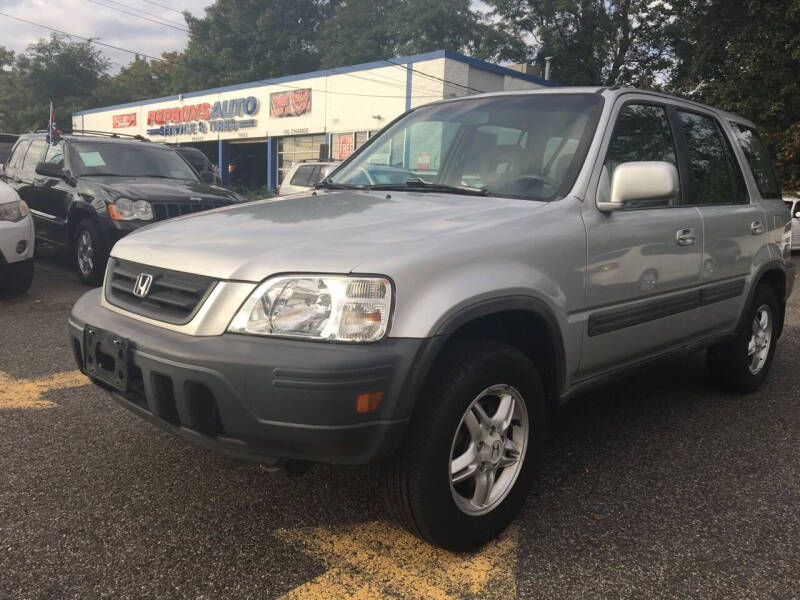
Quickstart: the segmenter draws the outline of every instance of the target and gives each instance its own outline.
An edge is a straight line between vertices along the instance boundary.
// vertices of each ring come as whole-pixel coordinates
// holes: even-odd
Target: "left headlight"
[[[108,208],[111,219],[116,220],[153,220],[153,215],[152,208],[148,201],[142,200],[134,201],[128,198],[120,197],[115,200]]]
[[[351,342],[373,342],[382,339],[387,331],[392,305],[392,284],[387,278],[334,275],[296,275],[271,278],[259,285],[241,307],[228,328],[233,333],[298,337],[320,340]]]
[[[22,200],[7,202],[9,203],[0,204],[0,221],[6,221],[15,222],[19,221],[29,214],[29,209],[26,203]]]

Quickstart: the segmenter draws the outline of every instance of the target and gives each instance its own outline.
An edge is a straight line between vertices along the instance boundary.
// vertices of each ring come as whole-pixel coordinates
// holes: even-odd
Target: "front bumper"
[[[269,464],[291,459],[354,464],[366,463],[390,455],[401,441],[423,379],[443,338],[419,339],[388,338],[376,344],[352,345],[226,334],[217,336],[191,336],[157,327],[104,308],[100,302],[100,288],[86,293],[75,305],[68,325],[77,363],[84,373],[84,329],[87,324],[113,333],[131,342],[129,393],[110,392],[123,406],[158,426],[202,446],[224,454]],[[383,391],[382,403],[374,412],[359,414],[355,410],[357,394]]]
[[[0,221],[0,263],[4,262],[9,264],[29,259],[33,257],[35,247],[34,242],[34,228],[32,216],[28,215],[16,222]],[[17,247],[20,242],[24,242],[25,247],[22,253],[17,251]]]

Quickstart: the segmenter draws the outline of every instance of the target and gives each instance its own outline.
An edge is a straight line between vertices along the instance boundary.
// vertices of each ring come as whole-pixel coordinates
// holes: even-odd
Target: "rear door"
[[[684,147],[689,173],[688,185],[689,203],[697,206],[703,221],[704,236],[701,297],[698,326],[702,331],[716,331],[734,328],[741,312],[746,282],[756,262],[756,255],[763,250],[768,254],[768,225],[766,215],[759,204],[751,200],[741,169],[730,140],[720,121],[715,115],[692,108],[678,108],[677,114],[680,131],[680,142]]]
[[[681,191],[678,197],[654,201],[633,201],[622,210],[603,214],[590,205],[584,214],[587,231],[588,261],[586,274],[588,321],[581,364],[582,375],[586,377],[660,353],[690,339],[695,333],[703,238],[702,222],[697,208],[683,204],[686,182],[685,169],[679,169]],[[617,101],[614,112],[614,126],[606,142],[597,196],[610,195],[610,184],[615,169],[622,163],[644,161],[664,161],[679,166],[673,110],[670,106],[647,96],[625,95]]]

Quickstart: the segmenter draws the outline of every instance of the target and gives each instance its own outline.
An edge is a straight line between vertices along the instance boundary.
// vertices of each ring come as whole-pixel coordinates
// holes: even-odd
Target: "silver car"
[[[78,367],[133,413],[170,432],[221,453],[273,465],[315,461],[356,464],[383,460],[387,501],[396,520],[430,543],[454,550],[475,549],[505,528],[520,510],[544,453],[550,413],[572,397],[656,359],[694,349],[707,349],[712,376],[728,390],[745,393],[760,387],[769,372],[794,280],[788,212],[753,124],[741,117],[673,97],[635,89],[551,88],[453,99],[413,109],[370,140],[310,193],[215,210],[142,229],[115,244],[102,288],[87,293],[75,305],[68,325]]]
[[[796,251],[800,250],[800,197],[792,195],[783,197],[784,201],[789,209],[791,217],[791,237],[792,235],[791,247],[792,251]]]

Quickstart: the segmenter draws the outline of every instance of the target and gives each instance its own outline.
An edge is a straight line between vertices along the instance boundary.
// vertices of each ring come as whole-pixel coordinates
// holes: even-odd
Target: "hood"
[[[202,274],[216,278],[257,282],[275,273],[288,272],[350,273],[361,263],[380,264],[381,257],[397,259],[399,252],[425,259],[444,248],[450,251],[458,246],[458,238],[485,234],[490,229],[502,229],[504,224],[519,220],[545,203],[526,200],[409,192],[384,193],[348,190],[323,192],[248,203],[178,218],[145,227],[122,239],[114,247],[112,255],[118,258],[180,271]]]
[[[241,200],[235,192],[217,186],[213,186],[205,183],[171,179],[135,177],[93,177],[84,179],[85,183],[93,184],[104,189],[114,197],[126,197],[136,200],[140,199],[155,202],[186,201],[192,198],[198,198],[208,201],[221,202],[237,202]]]
[[[3,204],[19,200],[20,199],[15,190],[3,181],[0,181],[0,204]]]

